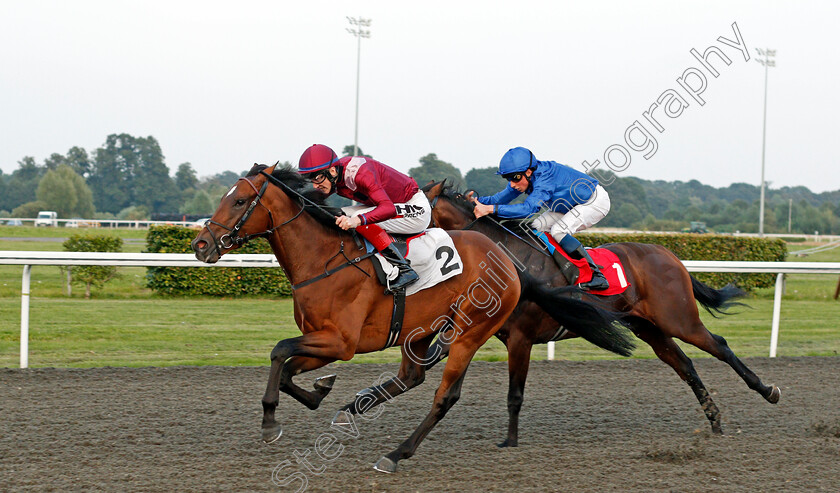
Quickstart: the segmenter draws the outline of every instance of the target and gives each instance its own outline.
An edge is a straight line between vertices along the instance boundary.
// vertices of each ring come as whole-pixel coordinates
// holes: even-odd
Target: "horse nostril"
[[[203,250],[208,244],[206,241],[200,240],[195,243],[195,245],[196,249],[201,250]]]

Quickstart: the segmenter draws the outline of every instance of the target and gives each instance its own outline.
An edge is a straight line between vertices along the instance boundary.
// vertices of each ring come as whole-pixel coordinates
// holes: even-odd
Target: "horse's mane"
[[[334,230],[343,231],[335,223],[335,216],[344,214],[341,208],[327,205],[325,200],[329,197],[310,187],[310,182],[302,176],[290,164],[278,164],[270,175],[287,186],[295,192],[306,198],[309,202],[304,202],[304,210],[318,222],[328,228]],[[249,177],[257,175],[269,167],[263,164],[254,164],[245,176]],[[279,187],[285,194],[290,195],[289,190],[283,187]],[[298,197],[292,195],[292,200],[299,201]]]
[[[466,197],[463,192],[452,184],[447,183],[446,178],[441,182],[431,182],[420,189],[427,193],[432,188],[437,185],[443,183],[439,196],[445,198],[454,206],[463,212],[471,220],[475,220],[474,210],[474,206]],[[499,223],[493,223],[497,228],[502,224],[511,229],[518,230],[520,223],[529,221],[529,219],[513,219],[497,218]]]
[[[449,184],[445,178],[442,182],[433,182],[426,185],[420,189],[425,193],[435,186],[442,183],[442,188],[439,196],[446,198],[455,206],[466,214],[470,218],[474,220],[475,218],[473,205],[454,184]]]
[[[470,221],[474,221],[464,228],[473,230],[473,226],[479,224],[500,234],[507,235],[512,233],[517,238],[534,247],[535,246],[542,251],[542,242],[531,233],[532,229],[529,224],[532,219],[512,219],[498,218],[494,219],[489,216],[485,216],[476,220],[474,213],[474,206],[463,193],[445,179],[441,182],[435,182],[425,185],[422,189],[425,193],[438,184],[443,184],[439,196],[446,199],[457,209],[462,211]]]

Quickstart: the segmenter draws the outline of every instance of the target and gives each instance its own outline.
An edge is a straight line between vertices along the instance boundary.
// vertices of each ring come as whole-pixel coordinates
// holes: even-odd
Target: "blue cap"
[[[522,147],[515,147],[507,151],[501,159],[499,167],[498,175],[503,175],[513,173],[519,173],[535,166],[537,161],[534,155],[529,149]]]

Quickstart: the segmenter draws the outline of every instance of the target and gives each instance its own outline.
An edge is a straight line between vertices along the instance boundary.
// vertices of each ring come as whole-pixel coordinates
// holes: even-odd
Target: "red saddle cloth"
[[[620,294],[624,292],[630,285],[626,277],[623,266],[615,253],[605,248],[586,249],[596,265],[601,266],[601,271],[609,282],[609,288],[605,290],[591,291],[589,293],[605,296]],[[591,280],[592,276],[592,271],[586,260],[582,259],[579,260],[570,258],[568,254],[548,235],[552,244],[561,254],[579,269],[579,275],[576,285]]]

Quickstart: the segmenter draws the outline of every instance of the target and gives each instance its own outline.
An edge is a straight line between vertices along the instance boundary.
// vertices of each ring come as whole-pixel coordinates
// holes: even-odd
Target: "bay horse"
[[[611,310],[621,313],[633,332],[653,349],[657,357],[671,367],[691,388],[710,423],[713,434],[722,434],[720,412],[695,370],[692,362],[675,342],[675,338],[692,345],[729,364],[751,389],[773,404],[780,400],[780,390],[776,385],[767,386],[732,352],[724,338],[709,331],[699,317],[697,301],[712,315],[725,314],[727,309],[740,303],[734,302],[746,293],[731,285],[718,290],[704,284],[693,277],[678,258],[668,249],[657,245],[627,242],[602,245],[616,254],[622,262],[629,287],[621,295],[599,296],[567,286],[567,295],[583,296],[590,301],[596,301]],[[541,246],[517,235],[490,217],[475,218],[472,204],[461,194],[446,185],[445,181],[427,184],[423,189],[432,204],[433,225],[448,230],[468,230],[480,232],[495,241],[502,242],[526,269],[527,276],[522,276],[522,289],[527,290],[533,281],[557,287],[569,285],[553,258]],[[496,335],[507,347],[509,360],[509,387],[508,400],[509,422],[507,439],[498,446],[516,446],[518,442],[518,418],[522,403],[532,345],[576,337],[574,327],[568,326],[563,330],[534,303],[523,300]],[[445,356],[445,343],[438,340],[429,350]]]
[[[306,391],[292,382],[292,377],[338,360],[349,360],[356,354],[382,350],[388,345],[394,297],[385,295],[370,262],[362,262],[366,252],[351,234],[334,225],[338,209],[327,209],[322,197],[305,179],[289,166],[256,165],[224,195],[217,210],[191,243],[197,259],[210,263],[254,238],[265,237],[293,288],[294,318],[303,335],[278,342],[270,354],[271,368],[263,399],[262,439],[269,444],[279,438],[283,431],[275,416],[280,390],[314,410],[333,387],[335,374],[315,380],[315,391]],[[424,380],[424,363],[411,355],[425,355],[436,332],[449,329],[458,331],[449,346],[449,356],[430,412],[409,438],[379,460],[374,469],[385,472],[396,472],[398,460],[413,456],[419,444],[459,398],[464,375],[475,352],[501,327],[520,299],[521,285],[513,264],[501,248],[484,235],[472,231],[450,232],[463,264],[463,273],[406,298],[403,326],[418,327],[409,334],[401,333],[395,343],[402,348],[402,362],[397,378],[407,389]],[[624,354],[632,344],[608,312],[581,301],[571,303],[547,289],[541,303],[554,309],[559,322],[574,323],[606,348]]]

